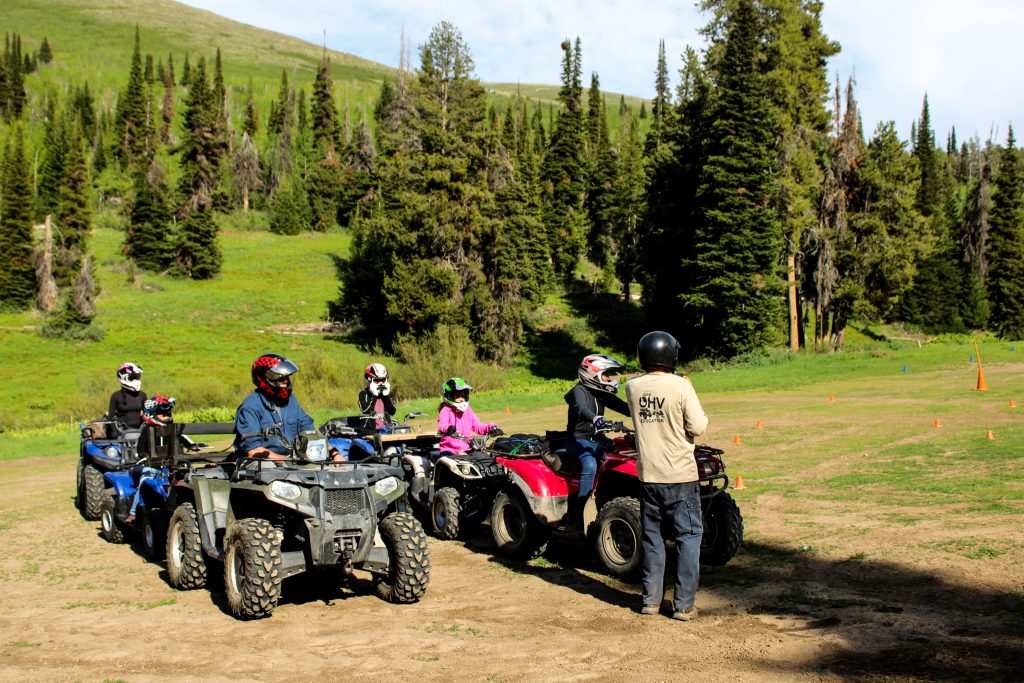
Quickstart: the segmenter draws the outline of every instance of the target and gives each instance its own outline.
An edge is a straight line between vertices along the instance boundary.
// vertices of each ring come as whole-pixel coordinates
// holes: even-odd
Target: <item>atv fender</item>
[[[136,488],[131,475],[129,471],[118,471],[114,472],[105,472],[103,476],[110,486],[114,488],[115,497],[120,498],[126,498],[134,496]]]
[[[231,518],[230,499],[230,486],[228,481],[197,477],[192,482],[195,495],[195,504],[203,549],[208,555],[222,561],[225,553],[222,546],[223,534]]]
[[[121,447],[116,444],[110,443],[99,445],[92,441],[88,441],[83,444],[83,459],[87,464],[91,463],[103,470],[114,470],[121,468]],[[105,453],[104,448],[112,446],[117,450],[119,455],[116,457],[110,457]]]
[[[505,466],[509,469],[509,477],[511,481],[522,494],[534,515],[543,523],[547,525],[555,525],[563,519],[568,511],[568,496],[564,493],[560,495],[538,495],[531,487],[526,479],[506,464]]]
[[[569,488],[566,476],[553,472],[542,460],[534,458],[527,459],[517,458],[499,458],[500,463],[511,473],[517,476],[526,488],[522,491],[529,499],[530,495],[543,498],[569,495]]]

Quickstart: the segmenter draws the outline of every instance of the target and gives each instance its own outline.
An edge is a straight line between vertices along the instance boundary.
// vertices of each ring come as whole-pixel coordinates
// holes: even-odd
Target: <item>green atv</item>
[[[170,583],[180,590],[205,586],[210,558],[223,563],[226,592],[231,611],[241,619],[270,617],[278,602],[283,579],[317,567],[334,567],[347,576],[355,569],[371,572],[378,596],[393,603],[414,603],[422,597],[429,581],[431,565],[426,535],[416,517],[405,511],[406,487],[401,468],[379,463],[332,462],[326,439],[316,431],[298,434],[286,461],[251,458],[219,462],[213,457],[180,459],[169,494],[170,519],[167,540],[167,567]],[[285,443],[280,429],[267,431]]]

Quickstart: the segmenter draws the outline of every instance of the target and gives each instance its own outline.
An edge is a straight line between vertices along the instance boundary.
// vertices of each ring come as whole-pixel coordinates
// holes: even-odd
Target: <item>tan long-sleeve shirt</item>
[[[641,481],[647,483],[686,483],[699,479],[694,453],[694,438],[703,434],[708,424],[708,419],[689,380],[683,377],[656,370],[632,379],[626,385],[627,400],[636,432],[638,473]]]

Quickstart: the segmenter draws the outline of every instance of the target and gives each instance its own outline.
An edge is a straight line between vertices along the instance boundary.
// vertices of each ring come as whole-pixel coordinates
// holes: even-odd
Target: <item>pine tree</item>
[[[941,203],[941,181],[939,163],[936,152],[934,133],[931,127],[927,94],[923,102],[921,117],[916,127],[916,137],[913,141],[913,156],[917,159],[920,172],[920,186],[917,193],[917,202],[919,211],[926,217],[930,217],[940,209]]]
[[[272,233],[283,235],[295,235],[309,229],[310,219],[309,205],[302,179],[290,176],[282,180],[272,198],[270,205],[269,228]]]
[[[42,158],[38,168],[37,183],[37,215],[42,216],[55,213],[65,175],[65,132],[67,127],[63,115],[57,110],[55,98],[50,97],[47,102],[42,147]],[[75,277],[76,270],[70,277]]]
[[[113,150],[114,156],[124,164],[130,163],[135,159],[145,156],[151,148],[151,126],[148,113],[148,99],[144,79],[139,29],[136,26],[134,49],[128,83],[119,96],[115,120],[115,134],[116,142]]]
[[[253,87],[251,79],[247,91],[247,99],[243,121],[242,132],[252,138],[256,135],[259,129],[259,113],[254,100],[253,91]]]
[[[32,233],[33,202],[30,172],[24,146],[24,130],[18,123],[8,136],[3,159],[3,179],[0,197],[0,261],[5,266],[0,269],[0,308],[8,310],[22,310],[32,305],[36,288]]]
[[[325,156],[311,166],[306,176],[304,183],[311,211],[311,217],[310,228],[315,231],[323,232],[331,228],[336,222],[338,210],[338,197],[342,188],[342,175],[340,163],[332,147],[333,143],[328,140]]]
[[[12,39],[8,42],[5,33],[5,42],[4,59],[0,70],[4,74],[3,87],[0,91],[0,109],[6,121],[11,122],[20,118],[27,102],[27,96],[24,85],[24,74],[19,34],[14,33]]]
[[[504,318],[496,315],[498,279],[487,280],[495,271],[485,269],[484,254],[494,254],[494,195],[488,184],[486,92],[472,73],[473,61],[458,29],[444,21],[433,29],[427,43],[420,48],[421,66],[414,79],[405,82],[406,72],[400,71],[394,94],[379,112],[377,177],[378,184],[371,212],[355,226],[351,256],[343,268],[341,299],[330,306],[332,316],[358,319],[392,340],[396,333],[428,334],[442,325],[466,326],[480,349],[491,354]]]
[[[562,85],[559,96],[564,108],[554,126],[548,151],[543,163],[542,176],[547,187],[544,199],[544,216],[549,245],[557,274],[566,281],[571,279],[584,246],[588,220],[584,206],[586,183],[586,169],[583,156],[584,146],[582,107],[582,89],[579,77],[581,58],[580,42],[577,38],[575,50],[567,40],[563,42]]]
[[[76,114],[81,127],[82,135],[91,142],[97,133],[97,122],[95,106],[88,82],[86,82],[79,88],[75,87],[74,96],[72,102],[72,109]]]
[[[61,184],[58,204],[56,208],[56,219],[59,227],[55,253],[54,272],[57,283],[60,287],[69,287],[80,274],[83,260],[87,252],[87,243],[91,226],[92,214],[89,192],[91,186],[81,133],[77,122],[73,119],[66,123],[65,140],[65,156],[63,166],[63,180]]]
[[[174,243],[171,222],[173,213],[169,201],[169,193],[163,169],[155,157],[146,164],[137,164],[134,176],[134,190],[129,222],[125,239],[124,252],[139,268],[154,272],[163,272],[171,266],[174,256]]]
[[[879,125],[855,172],[854,203],[849,219],[853,240],[846,252],[846,258],[853,265],[843,270],[863,288],[859,300],[851,303],[851,311],[869,320],[893,320],[915,279],[918,264],[931,255],[935,248],[934,238],[925,228],[926,221],[917,207],[916,190],[920,182],[918,166],[899,139],[891,121]]]
[[[319,66],[313,85],[311,108],[313,143],[315,149],[323,158],[328,148],[339,148],[338,117],[333,97],[329,58],[325,52]]]
[[[618,145],[618,162],[615,175],[612,205],[613,229],[617,250],[615,270],[622,287],[623,294],[629,299],[631,292],[631,283],[636,282],[640,259],[639,246],[641,224],[646,214],[646,171],[643,152],[643,140],[638,120],[630,115],[625,123]]]
[[[655,96],[652,101],[651,116],[652,120],[647,139],[647,146],[655,146],[661,144],[664,135],[671,103],[670,98],[669,80],[664,39],[660,40],[655,75]]]
[[[782,291],[777,265],[782,246],[782,234],[770,202],[774,192],[772,117],[768,104],[764,78],[757,69],[757,18],[751,0],[741,0],[727,19],[727,35],[722,58],[717,67],[718,89],[706,151],[708,157],[701,173],[697,195],[699,222],[692,252],[683,256],[683,266],[696,287],[680,297],[695,330],[688,336],[699,344],[698,349],[714,356],[728,357],[765,346],[778,338],[781,311],[779,295]]]
[[[172,84],[176,83],[174,67],[173,54],[169,52],[168,56],[166,72],[165,77],[165,83],[168,79]]]
[[[294,125],[294,95],[290,86],[286,70],[282,70],[282,76],[277,101],[273,104],[267,120],[267,132],[270,139],[270,150],[267,167],[267,178],[265,184],[268,192],[274,193],[281,179],[291,174],[292,166],[292,141]]]
[[[152,55],[147,53],[145,57],[143,76],[144,81],[148,84],[152,84],[154,81],[154,72],[153,59]]]
[[[991,307],[990,325],[1002,338],[1016,340],[1024,339],[1024,198],[1021,193],[1024,186],[1024,170],[1016,144],[1012,126],[1010,125],[1006,145],[1001,151],[999,171],[994,180],[989,234],[988,275],[986,286]]]
[[[53,53],[47,38],[44,36],[39,52],[38,59],[41,64],[50,64],[53,60]]]
[[[182,76],[179,85],[187,87],[191,86],[192,78],[192,70],[190,64],[188,52],[186,53],[184,63],[182,69]]]
[[[174,80],[172,71],[169,69],[165,72],[163,81],[164,91],[163,97],[161,103],[161,117],[162,123],[160,133],[160,137],[164,144],[171,144],[173,140],[174,96]]]
[[[180,209],[179,238],[175,253],[175,264],[182,274],[193,279],[210,279],[219,272],[223,259],[218,242],[218,229],[213,217],[213,196],[219,181],[219,166],[226,147],[214,96],[207,79],[204,59],[200,58],[194,72],[185,106],[183,140],[177,151],[180,155],[181,176],[178,193],[185,199]]]

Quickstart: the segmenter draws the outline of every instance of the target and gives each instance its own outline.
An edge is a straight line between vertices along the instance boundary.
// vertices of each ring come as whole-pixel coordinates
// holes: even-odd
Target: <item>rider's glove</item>
[[[457,434],[457,430],[455,425],[451,425],[445,430],[444,434],[448,435],[449,436],[454,436]]]
[[[379,395],[380,389],[379,385],[375,382],[371,381],[368,387],[370,394],[375,397]]]
[[[380,391],[380,395],[386,397],[390,395],[391,391],[390,381],[385,381],[381,386]]]
[[[488,430],[487,435],[492,437],[504,435],[504,431],[496,425],[494,425]]]
[[[607,421],[604,416],[600,415],[596,415],[593,420],[593,424],[596,429],[600,429],[605,427],[607,425]]]

